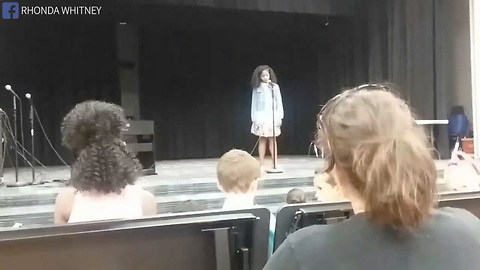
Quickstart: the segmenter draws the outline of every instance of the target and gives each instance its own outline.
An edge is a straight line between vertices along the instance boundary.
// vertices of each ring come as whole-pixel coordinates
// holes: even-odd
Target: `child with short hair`
[[[232,149],[223,155],[220,159],[217,165],[217,184],[219,189],[223,192],[227,194],[223,207],[224,210],[233,210],[253,208],[256,207],[254,201],[258,185],[258,179],[261,174],[260,165],[258,161],[248,153],[242,150]],[[275,228],[275,217],[271,214],[270,219],[269,256],[272,254]]]
[[[236,149],[233,149],[223,155],[220,159],[217,165],[217,172],[218,188],[223,192],[227,194],[223,209],[229,210],[246,208],[250,208],[254,206],[254,199],[257,188],[258,180],[260,176],[260,163],[248,153],[244,151]]]
[[[300,189],[296,188],[292,188],[287,194],[286,201],[287,204],[293,204],[306,203],[306,195],[304,191]]]

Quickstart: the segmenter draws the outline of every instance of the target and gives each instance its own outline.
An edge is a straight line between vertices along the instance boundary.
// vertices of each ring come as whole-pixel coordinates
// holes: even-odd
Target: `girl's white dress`
[[[273,128],[275,128],[275,136],[279,136],[281,133],[281,127],[284,114],[282,99],[279,86],[273,83],[271,84],[262,82],[259,87],[252,91],[252,97],[251,116],[252,122],[251,133],[260,137],[273,137]],[[275,125],[273,122],[273,116],[272,105],[274,106]],[[272,91],[273,93],[273,99],[272,96]]]

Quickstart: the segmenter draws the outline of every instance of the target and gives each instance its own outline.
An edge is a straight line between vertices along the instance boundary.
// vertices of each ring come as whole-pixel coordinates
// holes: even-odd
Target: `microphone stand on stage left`
[[[5,112],[1,109],[0,110],[0,186],[3,186],[4,184],[4,164],[5,160],[4,157],[5,157],[4,153],[5,149],[4,148],[5,138],[4,134],[3,121]]]
[[[15,160],[14,166],[15,174],[15,182],[11,183],[12,182],[6,183],[8,188],[9,187],[19,187],[28,185],[30,183],[23,183],[19,182],[19,178],[18,167],[19,169],[18,161],[19,147],[19,143],[17,139],[17,99],[21,105],[21,100],[20,98],[12,88],[10,85],[6,85],[5,88],[8,91],[12,94],[13,102],[13,121],[14,121],[12,138],[15,154],[14,152]],[[20,106],[20,110],[22,110],[22,106]]]
[[[11,93],[13,98],[13,132],[9,122],[2,121],[2,127],[8,129],[12,140],[15,158],[14,168],[15,174],[15,182],[3,182],[8,187],[20,187],[35,184],[34,167],[34,162],[30,163],[27,159],[25,153],[26,153],[24,144],[18,141],[17,129],[17,99],[20,105],[20,118],[23,118],[23,109],[20,97],[17,94],[10,85],[6,85],[5,89]],[[19,153],[24,161],[24,162],[28,163],[32,169],[33,173],[32,177],[32,181],[22,182],[19,181],[19,163],[18,159]],[[33,139],[33,111],[31,111],[31,120],[32,126],[31,135]],[[20,119],[21,127],[20,127],[22,135],[21,135],[23,143],[23,121],[24,120]],[[35,160],[34,155],[33,148],[34,146],[32,138],[32,154],[31,152],[32,160]],[[7,142],[7,136],[2,136],[2,142]],[[6,113],[2,111],[5,117],[3,117],[4,120],[8,120]],[[24,151],[22,151],[24,154],[20,154],[20,145]],[[4,161],[2,157],[2,169],[1,173],[3,174],[3,163]],[[27,99],[31,100],[31,96],[29,93]],[[5,147],[1,148],[5,151]],[[31,109],[34,108],[32,104]],[[4,134],[2,129],[2,135]],[[3,158],[5,155],[3,152]]]

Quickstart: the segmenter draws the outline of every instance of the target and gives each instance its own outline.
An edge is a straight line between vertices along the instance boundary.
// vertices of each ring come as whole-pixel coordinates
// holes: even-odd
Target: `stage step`
[[[9,227],[18,222],[24,224],[24,226],[33,226],[44,225],[53,223],[53,217],[54,205],[52,201],[52,204],[22,206],[18,207],[6,207],[0,208],[0,227]],[[192,200],[209,209],[218,209],[222,207],[226,195],[216,190],[215,192],[211,192],[195,194],[189,194],[170,196],[157,196],[158,209],[160,213],[167,213],[172,211],[178,203],[188,200]],[[292,187],[283,187],[285,188],[260,189],[255,199],[256,204],[268,207],[274,212],[281,206],[285,204],[286,194]],[[315,193],[313,186],[296,186],[306,192],[308,201],[313,201]],[[439,183],[438,188],[438,192],[443,192],[448,191],[443,183]]]
[[[149,181],[149,177],[145,177],[138,182],[145,189],[151,192],[157,197],[184,196],[189,196],[204,193],[213,193],[219,191],[215,179],[207,178],[169,181]],[[0,192],[2,199],[0,202],[0,209],[6,207],[12,207],[54,204],[57,193],[64,187],[56,185],[52,187],[44,187],[39,191],[39,187],[26,187],[22,188],[26,193],[29,188],[36,188],[35,193],[31,192],[27,195],[16,194],[12,195]],[[312,178],[305,177],[303,178],[276,179],[267,179],[259,181],[259,190],[275,188],[312,186]]]
[[[158,204],[158,208],[161,213],[171,212],[181,201],[192,200],[209,209],[218,209],[222,207],[225,196],[218,190],[215,177],[216,173],[216,160],[161,161],[157,165],[158,176],[146,176],[139,179],[138,183],[147,190],[155,194]],[[30,186],[18,188],[0,188],[0,227],[9,227],[17,222],[22,223],[26,226],[39,226],[53,223],[54,204],[57,193],[62,189],[64,184],[54,183],[41,186]],[[308,200],[314,200],[313,175],[315,170],[321,162],[319,159],[300,157],[283,157],[283,161],[285,172],[281,174],[266,174],[261,177],[265,178],[259,182],[259,188],[255,203],[271,208],[274,213],[279,206],[285,204],[286,194],[290,189],[296,187],[306,191]],[[70,171],[66,166],[42,171],[42,179],[46,180],[57,179],[68,179]],[[5,175],[12,179],[12,171],[6,171]],[[23,175],[30,175],[28,170],[22,170]],[[443,189],[439,187],[439,192]]]
[[[8,227],[17,222],[24,224],[24,226],[32,226],[49,224],[53,224],[53,219],[54,203],[51,204],[22,206],[20,207],[10,207],[0,208],[0,227]],[[226,195],[218,191],[216,192],[173,196],[161,197],[163,196],[156,197],[159,213],[165,213],[172,212],[177,204],[187,200],[191,200],[196,202],[208,209],[221,209]],[[265,189],[259,190],[254,202],[259,205],[270,207],[274,210],[285,203],[286,193],[292,188],[288,187],[281,188]],[[307,199],[310,201],[314,199],[315,192],[313,187],[309,186],[305,186],[300,188],[306,192]]]

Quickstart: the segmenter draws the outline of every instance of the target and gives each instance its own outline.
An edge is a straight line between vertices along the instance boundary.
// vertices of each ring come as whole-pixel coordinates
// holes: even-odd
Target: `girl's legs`
[[[272,157],[272,164],[274,168],[277,167],[278,167],[278,151],[277,147],[276,138],[272,137],[270,137],[268,138],[269,146],[269,150]],[[275,153],[275,157],[274,155]],[[275,162],[276,160],[276,164]]]
[[[266,151],[267,143],[267,138],[263,137],[259,137],[259,143],[258,147],[260,163],[260,166],[264,166],[264,160]]]

